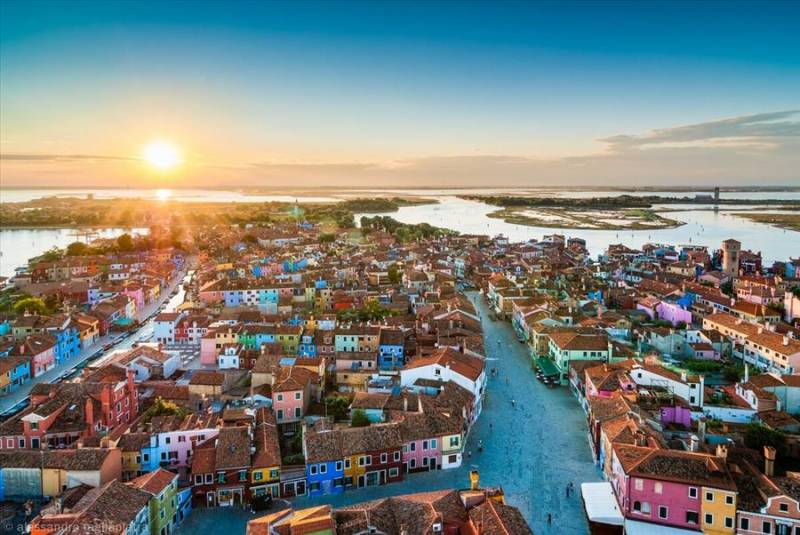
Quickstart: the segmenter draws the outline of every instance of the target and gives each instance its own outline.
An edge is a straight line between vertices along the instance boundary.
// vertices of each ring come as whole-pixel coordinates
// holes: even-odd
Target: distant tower
[[[722,269],[725,274],[732,278],[737,276],[739,265],[739,253],[741,248],[741,244],[739,241],[732,239],[728,239],[723,242],[722,247],[723,256],[722,263]]]
[[[720,188],[719,187],[715,187],[714,190],[714,200],[715,204],[719,203],[720,192]]]

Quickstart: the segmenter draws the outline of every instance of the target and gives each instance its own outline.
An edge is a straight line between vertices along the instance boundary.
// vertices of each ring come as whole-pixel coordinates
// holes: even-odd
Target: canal
[[[499,368],[499,377],[490,378],[483,413],[471,432],[466,448],[472,454],[459,469],[409,475],[403,482],[384,486],[353,490],[334,496],[295,499],[293,504],[299,508],[327,503],[335,507],[393,495],[449,488],[463,488],[469,485],[469,470],[478,468],[482,486],[503,486],[509,503],[520,508],[535,533],[586,534],[588,530],[579,493],[566,497],[565,488],[571,481],[578,490],[582,482],[600,480],[600,472],[592,461],[587,434],[585,415],[574,397],[566,387],[549,388],[536,380],[525,345],[520,343],[510,325],[506,322],[485,320],[484,325],[487,358],[494,359],[486,366]],[[242,510],[197,508],[180,528],[179,534],[243,533],[246,521],[254,517]],[[489,317],[489,310],[481,296],[471,294],[484,319]],[[477,443],[481,439],[483,443],[483,453],[477,453]],[[552,525],[546,523],[547,513],[552,514]]]

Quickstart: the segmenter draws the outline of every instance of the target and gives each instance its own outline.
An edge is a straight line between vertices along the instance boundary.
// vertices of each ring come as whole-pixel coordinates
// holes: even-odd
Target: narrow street
[[[39,383],[48,383],[57,382],[62,375],[68,374],[77,368],[86,360],[92,358],[98,353],[105,353],[119,349],[128,349],[140,338],[152,335],[153,329],[152,319],[148,319],[164,304],[167,303],[167,310],[172,310],[176,306],[183,302],[184,294],[182,286],[187,274],[183,271],[172,283],[162,290],[161,296],[157,301],[147,304],[137,315],[142,325],[125,338],[119,333],[108,334],[99,339],[95,344],[82,350],[79,354],[39,376],[34,378],[14,392],[0,398],[0,416],[25,400],[34,386]],[[101,350],[103,346],[109,343],[115,343],[112,347],[106,351]],[[178,293],[174,296],[169,295],[176,287],[180,288]]]
[[[482,486],[503,486],[509,504],[519,507],[528,520],[535,533],[584,534],[588,531],[579,490],[581,482],[600,480],[600,473],[592,461],[588,442],[585,415],[567,387],[549,388],[535,379],[526,346],[518,342],[515,332],[507,322],[488,320],[489,310],[481,296],[470,294],[483,317],[487,357],[494,360],[487,363],[487,370],[497,366],[500,373],[497,378],[490,378],[483,412],[472,431],[466,449],[473,455],[458,469],[408,475],[403,482],[366,489],[350,490],[338,495],[293,500],[296,508],[329,503],[335,507],[387,496],[447,488],[466,488],[469,484],[469,470],[478,469]],[[245,521],[254,517],[241,510],[211,509],[197,508],[180,529],[181,533],[242,533]],[[566,499],[565,490],[569,482],[574,483],[577,492]],[[478,439],[483,441],[484,449],[482,453],[477,452]],[[552,525],[546,522],[548,513],[552,515]],[[516,400],[516,408],[512,407],[511,399]]]

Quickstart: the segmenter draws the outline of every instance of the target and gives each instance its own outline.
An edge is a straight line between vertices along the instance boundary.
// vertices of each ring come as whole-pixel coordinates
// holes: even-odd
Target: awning
[[[535,362],[545,376],[561,375],[558,369],[552,361],[544,357],[537,357]]]
[[[626,519],[625,524],[625,529],[626,535],[698,535],[699,531],[684,529],[647,522],[638,521]]]
[[[623,516],[619,510],[618,503],[611,484],[607,482],[596,482],[591,483],[581,483],[581,490],[587,516],[590,521],[603,524],[618,525],[623,525]]]

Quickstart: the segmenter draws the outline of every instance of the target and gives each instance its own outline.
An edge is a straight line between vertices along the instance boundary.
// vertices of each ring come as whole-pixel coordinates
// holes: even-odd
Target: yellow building
[[[702,504],[701,509],[703,513],[702,524],[702,530],[704,534],[711,535],[722,535],[733,534],[735,531],[735,525],[737,501],[737,494],[735,490],[720,489],[711,487],[702,487]]]
[[[359,463],[359,460],[363,455],[353,455],[344,458],[344,480],[345,486],[357,486],[359,481],[359,477],[365,475],[368,467],[365,463]]]

